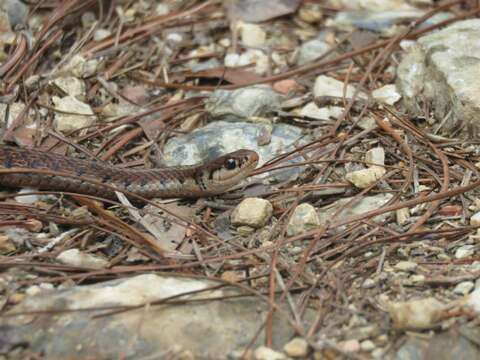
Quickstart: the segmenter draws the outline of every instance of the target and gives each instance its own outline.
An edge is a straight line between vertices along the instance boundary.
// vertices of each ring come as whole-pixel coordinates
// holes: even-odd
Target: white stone
[[[176,32],[171,32],[166,35],[166,40],[171,43],[177,44],[181,43],[184,39],[184,35],[182,33]]]
[[[470,263],[469,270],[472,271],[480,271],[480,261],[474,261],[471,265]]]
[[[373,350],[371,354],[374,359],[382,359],[384,356],[384,350],[380,348],[376,348],[378,349]]]
[[[341,107],[335,106],[331,106],[323,107],[319,108],[314,102],[310,102],[303,107],[299,112],[299,115],[315,119],[322,120],[330,120],[338,118],[343,113],[344,109]]]
[[[288,342],[283,348],[286,354],[291,357],[304,357],[308,356],[309,346],[307,342],[304,338],[297,337]]]
[[[362,288],[367,289],[369,289],[375,287],[377,282],[373,279],[372,278],[369,278],[365,279],[362,285]]]
[[[384,166],[385,154],[385,150],[381,147],[377,147],[371,149],[366,152],[365,157],[365,161],[367,162],[367,166],[371,167],[376,165],[380,166]]]
[[[25,294],[29,296],[33,296],[38,294],[42,292],[42,289],[37,285],[32,285],[26,289]]]
[[[310,3],[308,4],[303,4],[298,10],[298,15],[301,20],[308,23],[315,23],[321,20],[323,16],[323,13],[322,8],[320,4],[316,4]]]
[[[16,196],[15,199],[18,203],[27,204],[31,204],[35,203],[39,201],[40,197],[38,194],[32,194],[30,195],[20,196]],[[32,188],[23,188],[17,193],[21,194],[28,193],[36,192],[39,190]]]
[[[96,118],[91,107],[87,104],[80,101],[74,97],[70,96],[59,98],[54,96],[52,100],[55,104],[55,108],[60,111],[55,113],[54,126],[57,131],[64,132],[69,132],[92,125],[95,121]]]
[[[386,172],[385,167],[373,166],[366,169],[357,170],[350,172],[345,175],[346,180],[350,182],[358,188],[364,189],[372,185],[380,179]]]
[[[164,4],[160,3],[155,8],[155,13],[157,16],[161,16],[169,14],[170,10],[170,8],[168,4]]]
[[[316,78],[313,91],[315,97],[326,96],[343,97],[344,89],[344,83],[340,81],[330,77],[323,75],[321,75]],[[351,98],[355,91],[355,87],[352,85],[348,85],[346,89],[346,98]],[[365,94],[360,91],[357,95],[357,99],[365,99],[367,98]]]
[[[63,69],[66,72],[78,78],[85,78],[96,74],[99,66],[99,63],[97,59],[90,59],[88,60],[78,54],[73,56]]]
[[[470,293],[467,299],[466,304],[468,306],[474,311],[478,314],[480,314],[480,288],[478,288],[471,293]]]
[[[468,244],[458,248],[455,252],[455,258],[460,259],[466,258],[472,256],[475,252],[475,246],[473,245],[468,245]]]
[[[415,274],[411,276],[410,275],[409,280],[414,284],[423,284],[425,281],[425,276],[420,274]]]
[[[287,358],[284,354],[277,352],[270,348],[263,346],[261,346],[255,350],[254,355],[256,360],[286,360]]]
[[[263,46],[266,41],[266,32],[262,28],[262,27],[256,24],[244,23],[239,24],[239,28],[241,36],[241,40],[244,45],[248,47],[256,47]]]
[[[359,341],[355,339],[350,339],[352,340],[348,340],[340,342],[338,345],[343,351],[352,353],[354,352],[358,352],[360,349],[360,345]]]
[[[95,30],[93,37],[95,41],[100,41],[105,39],[112,35],[111,31],[107,29],[100,28],[100,29]]]
[[[224,65],[227,67],[237,67],[240,62],[240,55],[236,53],[229,53],[225,55],[224,60]]]
[[[398,92],[395,85],[393,84],[389,84],[377,89],[372,92],[372,96],[377,100],[388,105],[393,105],[398,101],[400,100],[401,96]]]
[[[417,266],[417,263],[408,261],[399,261],[394,267],[395,269],[400,271],[411,272],[415,270]]]
[[[480,224],[480,212],[476,212],[478,213],[473,214],[470,219],[470,225],[473,226],[479,226]]]
[[[375,349],[376,347],[374,343],[370,340],[365,340],[360,343],[360,347],[362,351],[366,351],[369,352]]]
[[[398,224],[401,225],[405,224],[410,218],[410,213],[408,208],[401,208],[396,211],[396,219]]]
[[[241,54],[231,53],[227,54],[224,59],[224,65],[227,67],[237,67],[255,64],[255,73],[260,74],[265,74],[268,67],[269,62],[268,57],[263,51],[256,49],[249,49]]]
[[[264,199],[258,198],[246,198],[234,209],[231,215],[231,220],[232,224],[236,226],[245,225],[257,228],[263,227],[267,223],[271,217],[273,213],[273,209],[272,204],[268,201]]]
[[[465,295],[469,293],[473,290],[474,286],[474,283],[471,281],[464,281],[459,283],[458,283],[453,290],[454,293],[460,295]]]
[[[103,269],[108,265],[108,261],[93,255],[82,252],[78,249],[70,249],[60,253],[56,258],[60,262],[64,264],[72,266],[89,268],[94,269]]]
[[[376,122],[374,118],[368,116],[364,116],[357,124],[360,128],[364,130],[368,130],[376,128],[377,126]]]
[[[52,81],[54,85],[55,85],[66,94],[76,98],[79,100],[84,100],[86,93],[86,86],[84,81],[75,77],[71,76],[67,76],[65,77],[61,77],[57,78]]]
[[[297,206],[293,212],[287,227],[287,234],[290,236],[294,236],[315,228],[319,226],[320,222],[317,214],[315,208],[311,205],[307,203],[304,203]]]

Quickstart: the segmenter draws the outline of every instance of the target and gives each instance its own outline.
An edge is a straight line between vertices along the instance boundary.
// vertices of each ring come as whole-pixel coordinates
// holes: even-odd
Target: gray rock
[[[303,65],[312,61],[318,58],[329,51],[331,47],[329,44],[320,39],[312,39],[302,44],[300,48],[297,63],[299,65]]]
[[[72,76],[67,76],[65,77],[60,77],[53,80],[52,83],[58,87],[62,91],[67,95],[74,97],[82,102],[85,98],[86,90],[85,82],[82,80]]]
[[[164,148],[165,163],[172,166],[179,165],[191,165],[230,152],[240,149],[247,149],[256,151],[259,155],[259,167],[267,161],[283,153],[294,149],[294,145],[302,136],[302,129],[293,126],[282,124],[269,125],[240,122],[235,123],[222,121],[215,121],[188,134],[170,139],[166,144]],[[287,178],[299,172],[298,168],[281,170],[273,173],[277,179]],[[259,145],[260,140],[264,133],[269,133],[268,143],[264,145]]]
[[[322,225],[328,221],[338,221],[347,219],[381,207],[390,200],[393,196],[392,194],[385,193],[372,196],[363,197],[346,207],[344,206],[353,199],[351,198],[347,198],[341,199],[333,203],[318,210],[319,219]],[[375,221],[382,221],[389,213],[379,215],[374,218]],[[336,217],[332,217],[340,208],[344,209],[338,213]]]
[[[395,85],[393,84],[389,84],[381,87],[373,91],[372,92],[372,97],[379,102],[382,103],[389,105],[393,105],[400,100],[401,96],[398,92]]]
[[[0,30],[4,30],[5,31],[10,30],[14,30],[19,27],[24,28],[26,25],[26,19],[29,11],[28,7],[24,2],[17,0],[8,0],[0,2],[0,10],[4,10],[8,16],[8,21],[11,29],[2,29],[2,26],[0,26]]]
[[[164,277],[152,274],[146,274],[128,278],[110,281],[95,285],[79,286],[64,290],[53,290],[33,296],[28,296],[9,313],[36,311],[41,313],[1,318],[0,325],[1,351],[6,351],[19,344],[29,344],[29,351],[42,354],[44,358],[52,359],[69,358],[74,354],[78,358],[94,357],[100,359],[114,359],[120,356],[125,359],[155,358],[160,354],[177,349],[191,352],[195,358],[225,359],[232,351],[245,348],[252,338],[265,318],[268,307],[256,298],[243,297],[227,300],[217,300],[225,296],[238,294],[238,290],[231,288],[218,289],[180,297],[175,300],[201,298],[207,300],[168,305],[154,305],[153,302],[180,294],[205,289],[219,283],[181,277]],[[285,318],[276,313],[274,320],[274,347],[278,348],[287,342],[294,333]],[[130,306],[138,308],[108,316],[94,317],[112,310],[112,306]],[[264,342],[263,334],[257,340],[256,347]],[[60,311],[52,316],[53,309]],[[305,315],[314,318],[314,313]],[[83,311],[61,311],[71,309]]]
[[[297,206],[294,211],[291,217],[287,227],[287,235],[292,236],[297,235],[317,227],[321,224],[320,223],[315,208],[311,205],[307,203],[304,203]]]
[[[456,23],[441,30],[432,33],[419,39],[399,65],[397,85],[401,92],[408,110],[415,114],[420,114],[425,107],[422,101],[429,102],[428,107],[434,111],[434,119],[439,122],[435,130],[440,130],[441,133],[455,136],[460,130],[463,137],[475,137],[479,130],[478,112],[480,108],[480,99],[478,95],[480,91],[480,85],[477,80],[480,73],[480,48],[475,45],[480,35],[480,19],[473,19]]]
[[[259,117],[271,114],[274,111],[280,109],[282,96],[275,92],[270,86],[262,85],[257,85],[232,91],[226,90],[218,90],[213,93],[206,108],[212,118],[220,118],[223,120],[235,121],[248,119],[252,117]]]
[[[328,25],[340,29],[344,30],[356,28],[358,29],[382,32],[386,31],[396,24],[412,21],[419,18],[425,14],[425,11],[416,9],[412,9],[385,11],[378,11],[374,9],[373,11],[364,11],[360,10],[350,11],[344,11],[338,12],[336,16],[332,21],[328,22]],[[424,27],[429,26],[444,20],[452,16],[451,14],[443,12],[429,18],[422,26]]]
[[[212,58],[205,61],[198,62],[196,61],[188,64],[190,68],[193,72],[197,72],[215,68],[221,66],[221,64],[218,59],[214,58]]]
[[[438,333],[432,333],[432,336],[423,338],[414,336],[410,336],[406,338],[406,342],[402,345],[396,353],[391,352],[384,358],[388,360],[411,360],[434,359],[442,360],[457,359],[476,359],[480,358],[480,351],[478,345],[478,340],[480,337],[480,330],[476,327],[472,327],[468,325],[454,326],[447,331]]]
[[[432,297],[427,298],[412,300],[404,302],[389,302],[385,304],[395,328],[404,330],[413,329],[419,330],[426,329],[431,329],[437,325],[445,311],[445,305],[444,305],[436,299]]]
[[[367,151],[365,155],[365,161],[367,162],[367,166],[377,165],[378,166],[383,166],[384,164],[385,156],[385,152],[383,148],[381,147],[376,147]]]

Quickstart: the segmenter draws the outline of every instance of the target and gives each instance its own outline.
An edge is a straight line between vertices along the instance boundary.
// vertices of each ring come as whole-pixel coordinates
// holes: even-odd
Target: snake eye
[[[235,169],[237,165],[235,160],[231,158],[227,159],[225,163],[225,167],[227,170],[231,170]]]

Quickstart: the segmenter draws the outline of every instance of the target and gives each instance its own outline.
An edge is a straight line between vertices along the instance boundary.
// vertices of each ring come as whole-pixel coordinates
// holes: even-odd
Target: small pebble
[[[308,353],[309,347],[307,341],[302,338],[298,337],[293,339],[285,345],[283,349],[288,356],[295,357],[306,357]]]
[[[365,157],[365,161],[367,162],[367,166],[371,167],[372,165],[384,166],[385,154],[385,150],[381,147],[377,147],[371,149],[366,152]]]
[[[307,203],[304,203],[297,206],[293,212],[287,227],[287,234],[290,236],[294,236],[315,228],[319,226],[320,222],[317,214],[315,208],[311,205]]]
[[[464,281],[459,283],[458,283],[453,290],[454,293],[460,295],[465,295],[469,293],[473,290],[474,286],[474,282],[470,281]]]
[[[420,275],[416,274],[409,277],[410,281],[414,284],[420,284],[424,283],[425,279],[425,277],[424,275]]]
[[[473,226],[480,226],[480,212],[476,212],[478,213],[473,214],[470,219],[470,225]]]
[[[370,340],[365,340],[360,343],[360,347],[362,351],[367,351],[369,352],[375,349],[376,347],[374,343]]]
[[[365,169],[357,170],[350,172],[345,175],[345,179],[350,182],[358,188],[364,189],[376,183],[386,172],[385,168],[380,166],[375,166]]]
[[[357,352],[360,350],[360,344],[358,340],[353,339],[349,340],[343,341],[338,344],[339,346],[343,351],[352,353]]]
[[[0,254],[2,253],[6,253],[15,251],[16,249],[16,247],[14,243],[10,240],[9,236],[5,235],[1,234],[3,235],[0,235]]]
[[[384,353],[383,349],[379,348],[378,348],[374,350],[373,350],[371,354],[373,358],[378,359],[383,358],[384,354],[383,351]]]
[[[255,350],[254,355],[256,360],[286,360],[287,358],[285,355],[270,348],[263,346],[261,346]]]
[[[255,228],[259,228],[264,226],[270,219],[273,213],[273,209],[272,205],[269,201],[259,198],[246,198],[234,209],[231,215],[231,221],[233,225],[237,226],[246,225]]]
[[[82,267],[94,269],[100,269],[104,268],[108,265],[108,261],[99,257],[86,253],[84,253],[77,249],[70,249],[60,253],[56,259],[60,262],[67,265],[78,267]]]
[[[245,225],[241,226],[240,225],[237,229],[237,233],[240,235],[245,237],[253,233],[255,230],[253,227]]]
[[[455,252],[455,258],[460,259],[471,257],[474,253],[474,245],[466,245],[459,247]]]
[[[368,289],[372,288],[376,286],[376,281],[374,279],[368,278],[363,282],[362,287],[364,289]]]
[[[241,35],[241,39],[243,44],[249,47],[258,47],[264,45],[266,40],[266,34],[262,27],[256,24],[243,23],[239,25]]]
[[[411,272],[415,270],[417,266],[417,263],[409,261],[401,261],[394,265],[394,267],[395,269],[400,271]]]

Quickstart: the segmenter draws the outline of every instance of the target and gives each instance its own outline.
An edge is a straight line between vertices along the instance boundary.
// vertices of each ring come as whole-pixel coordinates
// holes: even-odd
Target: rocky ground
[[[196,201],[156,199],[132,206],[124,196],[112,203],[32,189],[0,189],[0,359],[336,359],[474,359],[480,357],[480,191],[479,111],[480,107],[480,8],[476,1],[390,0],[345,0],[119,1],[36,1],[0,0],[0,133],[3,144],[33,148],[135,168],[193,164],[241,148],[258,151],[261,164],[252,177],[225,195]]]

